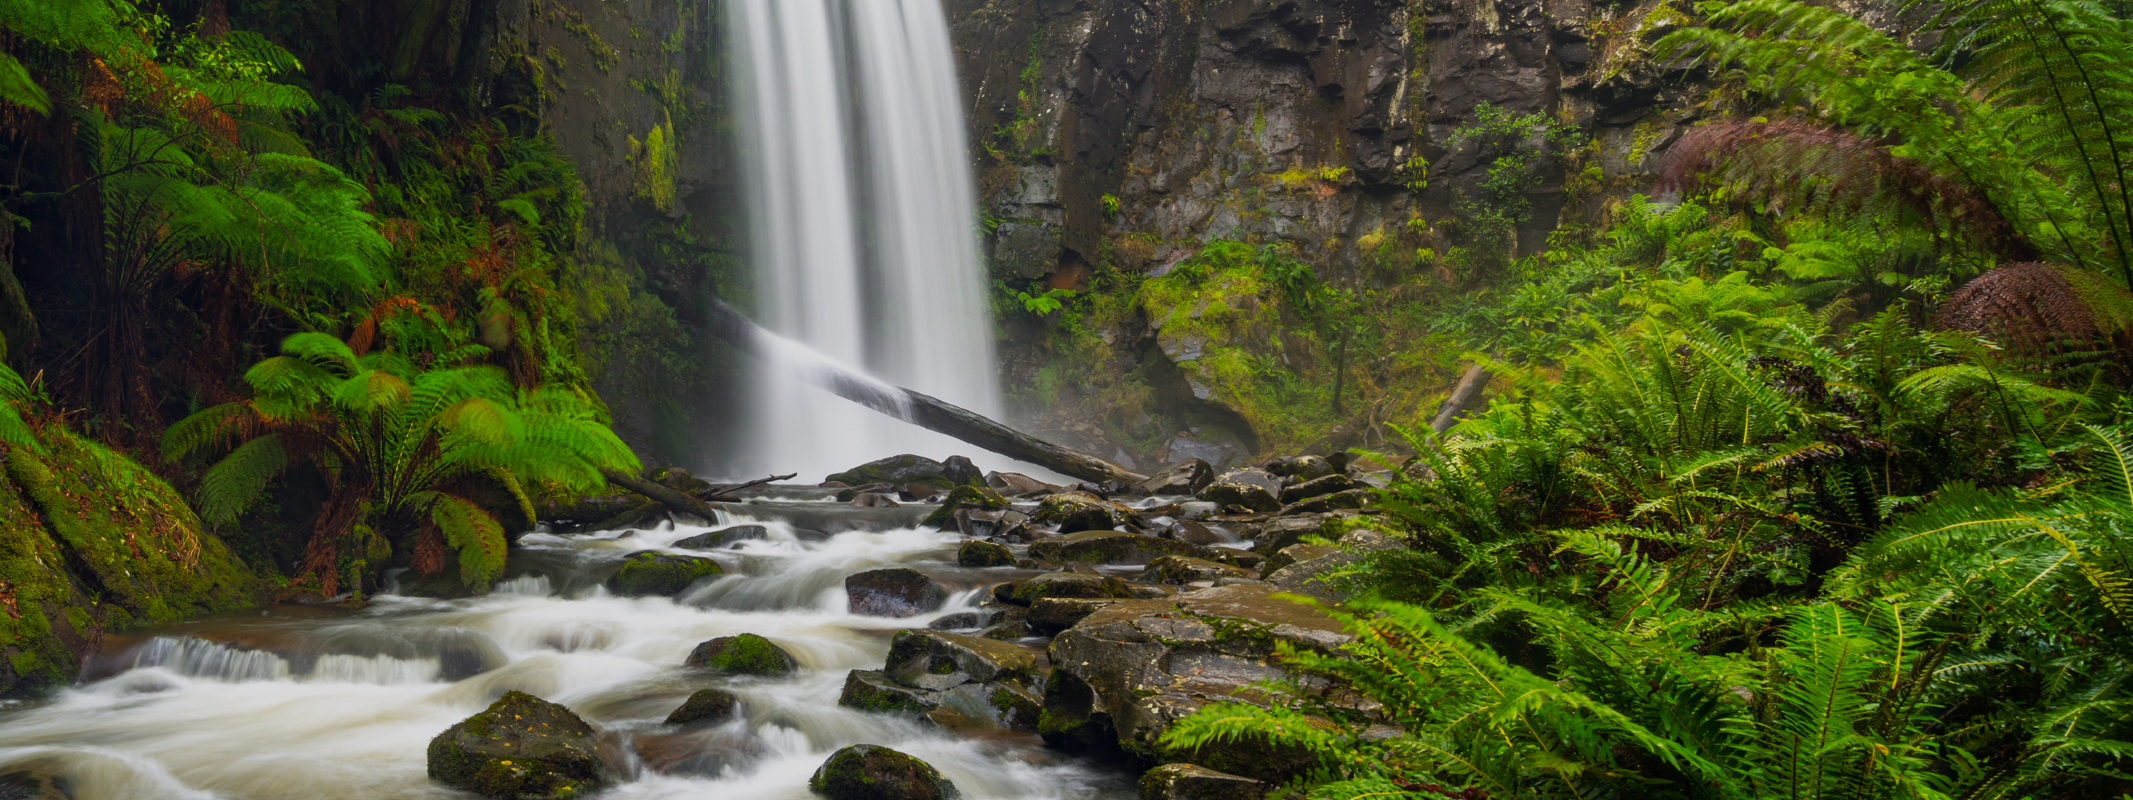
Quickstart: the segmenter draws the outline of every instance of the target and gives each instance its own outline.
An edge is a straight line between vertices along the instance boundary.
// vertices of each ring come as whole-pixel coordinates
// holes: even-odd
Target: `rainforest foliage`
[[[583,363],[580,313],[602,315],[620,303],[662,318],[632,294],[614,257],[585,260],[586,193],[575,168],[538,129],[538,115],[414,47],[380,53],[364,41],[429,34],[330,3],[0,0],[0,260],[0,355],[29,380],[7,413],[34,428],[66,427],[139,459],[186,490],[241,554],[293,591],[332,594],[378,586],[386,567],[411,566],[482,587],[501,569],[505,530],[531,526],[529,495],[597,489],[600,466],[634,467],[637,459],[615,437]],[[19,442],[0,418],[0,441]]]
[[[1707,68],[1754,113],[1701,125],[1671,149],[1657,200],[1638,195],[1595,232],[1568,231],[1476,303],[1439,314],[1500,377],[1497,403],[1442,435],[1408,431],[1383,507],[1412,549],[1385,551],[1341,576],[1360,598],[1337,612],[1356,638],[1333,656],[1288,648],[1282,657],[1305,677],[1264,687],[1277,703],[1216,703],[1167,733],[1172,747],[1257,739],[1316,755],[1320,769],[1296,786],[1315,800],[1374,797],[1965,798],[2120,797],[2133,790],[2133,539],[2133,382],[2127,166],[2133,155],[2133,21],[2122,6],[2082,2],[1979,0],[1912,7],[1938,48],[1896,40],[1839,10],[1780,0],[1701,4],[1696,22],[1657,42],[1657,52]]]

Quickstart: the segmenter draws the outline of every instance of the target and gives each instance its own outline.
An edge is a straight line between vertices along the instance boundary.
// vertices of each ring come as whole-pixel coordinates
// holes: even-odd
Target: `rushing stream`
[[[929,506],[863,510],[808,497],[822,490],[779,489],[756,498],[718,523],[766,525],[770,537],[711,553],[730,573],[676,599],[611,597],[601,585],[628,553],[659,549],[708,529],[694,527],[573,535],[529,534],[513,549],[510,577],[485,597],[449,600],[383,595],[363,609],[282,606],[152,631],[125,641],[110,639],[83,684],[31,705],[0,711],[0,773],[22,769],[64,776],[76,800],[151,798],[471,798],[428,781],[424,750],[431,738],[509,690],[525,691],[570,707],[604,732],[631,774],[600,798],[808,798],[808,776],[837,748],[856,743],[886,744],[935,764],[969,798],[1126,798],[1132,789],[1122,772],[1065,757],[1025,734],[957,735],[901,718],[842,709],[836,701],[848,670],[881,668],[893,632],[972,608],[983,586],[1023,573],[961,569],[953,564],[956,535],[911,527]],[[959,591],[937,612],[905,620],[847,614],[844,577],[892,564],[914,567]],[[794,654],[803,668],[787,680],[723,677],[680,666],[697,642],[742,633],[762,634]],[[710,729],[681,729],[662,722],[693,690],[725,687],[742,698],[737,719]]]

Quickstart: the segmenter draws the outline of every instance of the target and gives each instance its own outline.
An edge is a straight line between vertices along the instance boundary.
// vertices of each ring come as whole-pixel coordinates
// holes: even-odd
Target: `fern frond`
[[[277,477],[290,466],[289,455],[279,435],[267,434],[252,439],[239,446],[203,474],[199,491],[199,508],[203,518],[218,522],[232,521]]]
[[[507,544],[501,527],[494,517],[474,503],[453,495],[436,493],[429,503],[431,520],[443,534],[447,544],[458,551],[461,581],[467,587],[478,590],[487,588],[505,567]]]

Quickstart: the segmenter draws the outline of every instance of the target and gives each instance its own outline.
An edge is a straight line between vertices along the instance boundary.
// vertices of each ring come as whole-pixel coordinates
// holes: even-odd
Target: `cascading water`
[[[0,776],[24,770],[64,775],[75,800],[141,800],[170,798],[375,800],[472,797],[430,782],[424,771],[428,740],[511,689],[565,704],[603,730],[626,760],[624,782],[595,796],[603,800],[726,798],[811,800],[807,779],[836,748],[859,743],[885,744],[929,761],[973,800],[1122,800],[1133,795],[1127,776],[1046,750],[1033,735],[999,731],[970,739],[903,717],[852,710],[836,703],[848,670],[882,668],[892,632],[976,608],[981,586],[1023,572],[966,570],[953,564],[957,535],[913,527],[926,506],[861,510],[827,500],[819,490],[774,489],[720,517],[720,525],[761,524],[769,537],[706,553],[674,548],[673,543],[708,529],[694,526],[578,535],[529,534],[513,549],[510,576],[485,597],[448,600],[382,595],[364,610],[286,607],[165,628],[129,647],[119,642],[93,671],[107,676],[21,708],[0,707]],[[844,577],[884,566],[913,566],[957,591],[939,611],[905,620],[848,614]],[[646,550],[711,555],[729,574],[673,599],[611,597],[601,584],[629,553]],[[795,655],[803,669],[779,679],[721,676],[681,666],[693,646],[706,639],[743,633],[763,635]],[[664,725],[661,720],[696,689],[721,687],[741,697],[738,718],[706,729]]]
[[[830,358],[990,417],[999,413],[991,337],[975,234],[975,206],[950,40],[939,0],[735,0],[729,4],[742,124],[743,171],[757,284],[757,315],[765,326]],[[764,364],[753,391],[751,465],[817,476],[902,451],[941,456],[969,448],[953,440],[874,413],[803,383],[786,363]]]

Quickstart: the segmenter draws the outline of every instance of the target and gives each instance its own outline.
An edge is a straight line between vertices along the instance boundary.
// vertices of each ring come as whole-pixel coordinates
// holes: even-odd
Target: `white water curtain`
[[[978,254],[974,192],[948,27],[937,0],[735,0],[729,5],[741,119],[741,162],[757,286],[756,314],[766,327],[843,363],[989,416],[1000,412],[984,273]],[[905,451],[938,458],[971,448],[857,406],[797,380],[791,369],[773,363],[758,370],[750,419],[750,467],[818,476]]]

